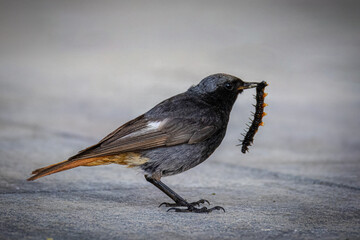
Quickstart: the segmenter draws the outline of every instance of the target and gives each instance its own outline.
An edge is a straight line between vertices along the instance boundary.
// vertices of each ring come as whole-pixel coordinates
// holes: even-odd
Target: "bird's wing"
[[[139,151],[158,147],[171,146],[185,143],[194,144],[206,140],[218,130],[215,126],[207,126],[197,121],[181,118],[166,118],[161,121],[153,121],[146,119],[143,115],[118,128],[103,139],[97,144],[79,152],[78,154],[70,158],[69,160],[78,159],[83,159],[103,156],[114,155],[121,153],[133,151]]]

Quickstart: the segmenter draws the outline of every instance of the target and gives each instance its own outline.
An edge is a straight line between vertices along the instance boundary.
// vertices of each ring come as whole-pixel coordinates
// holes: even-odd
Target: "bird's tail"
[[[32,174],[36,174],[35,175],[27,179],[28,181],[32,181],[45,176],[55,173],[73,168],[80,166],[85,166],[97,160],[96,158],[90,158],[86,159],[68,160],[61,162],[57,163],[49,166],[37,169],[32,172]]]
[[[129,167],[134,167],[139,166],[143,164],[149,160],[147,158],[143,158],[140,154],[136,153],[128,152],[130,153],[116,154],[118,155],[106,156],[94,157],[82,159],[72,157],[65,161],[61,162],[45,167],[37,169],[32,172],[33,176],[27,179],[28,181],[32,181],[45,176],[55,173],[74,168],[80,166],[90,166],[105,165],[113,163],[122,165],[126,165]]]

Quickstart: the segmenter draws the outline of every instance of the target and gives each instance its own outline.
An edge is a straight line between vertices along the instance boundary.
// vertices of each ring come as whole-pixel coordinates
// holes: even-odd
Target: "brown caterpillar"
[[[241,142],[242,146],[241,152],[245,154],[248,150],[248,147],[252,145],[254,138],[255,135],[258,130],[259,126],[263,126],[265,124],[262,122],[262,118],[267,114],[264,112],[264,108],[268,105],[264,102],[264,100],[267,95],[268,94],[264,92],[265,87],[269,85],[264,81],[263,81],[257,85],[256,90],[256,97],[255,97],[257,102],[255,106],[254,104],[256,110],[254,114],[254,118],[252,121],[251,125],[250,125],[246,134],[247,135],[243,134],[244,138]]]

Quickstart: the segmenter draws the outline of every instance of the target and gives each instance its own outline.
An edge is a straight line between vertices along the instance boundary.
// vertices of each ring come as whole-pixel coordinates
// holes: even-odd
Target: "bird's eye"
[[[230,91],[233,90],[234,87],[232,83],[230,82],[226,82],[224,85],[225,88]]]

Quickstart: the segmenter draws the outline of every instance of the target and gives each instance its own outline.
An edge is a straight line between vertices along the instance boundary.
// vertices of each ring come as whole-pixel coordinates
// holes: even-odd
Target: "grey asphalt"
[[[355,1],[254,1],[175,3],[152,1],[125,3],[118,1],[1,1],[0,20],[0,239],[304,239],[360,239],[360,57],[359,4]],[[162,180],[190,202],[208,198],[212,206],[221,205],[227,210],[203,214],[166,212],[167,208],[157,206],[170,199],[146,181],[140,171],[116,165],[78,168],[46,177],[33,182],[26,181],[32,170],[64,160],[78,151],[96,142],[123,123],[143,113],[162,100],[185,90],[206,76],[218,72],[224,72],[238,76],[247,81],[265,81],[269,82],[265,123],[258,132],[249,153],[243,155],[237,145],[252,110],[254,92],[248,91],[239,96],[232,113],[226,137],[216,152],[204,163],[184,173]]]

